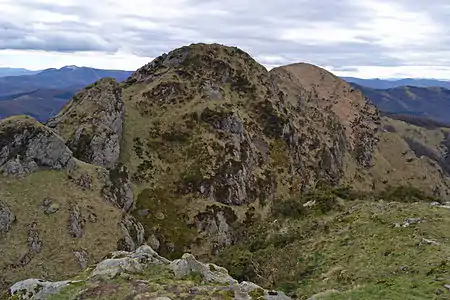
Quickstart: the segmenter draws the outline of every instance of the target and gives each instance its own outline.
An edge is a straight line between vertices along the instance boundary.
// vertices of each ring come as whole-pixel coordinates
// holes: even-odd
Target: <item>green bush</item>
[[[389,186],[383,191],[378,194],[378,198],[380,198],[386,201],[401,202],[405,203],[420,202],[437,202],[438,199],[424,192],[424,191],[409,185],[403,185],[401,186]]]
[[[254,264],[253,253],[241,246],[236,245],[227,248],[220,254],[220,259],[217,263],[225,267],[229,272],[231,276],[239,281],[255,281],[257,278],[256,269]]]
[[[274,201],[272,208],[272,212],[275,217],[281,217],[297,219],[313,213],[325,214],[331,211],[340,209],[340,206],[338,202],[338,197],[348,200],[353,200],[357,198],[357,194],[349,187],[340,187],[338,188],[329,188],[317,189],[307,193],[299,197],[291,198],[283,200]],[[304,205],[310,201],[311,205]]]

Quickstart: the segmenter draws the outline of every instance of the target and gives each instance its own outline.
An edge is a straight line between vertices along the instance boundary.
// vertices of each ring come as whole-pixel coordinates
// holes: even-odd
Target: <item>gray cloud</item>
[[[450,10],[445,0],[436,0],[430,5],[418,0],[384,0],[380,1],[366,0],[357,2],[349,0],[281,0],[277,1],[207,0],[135,0],[123,1],[109,0],[89,1],[85,0],[49,3],[38,0],[15,0],[4,7],[0,6],[2,17],[0,24],[0,49],[25,49],[64,52],[83,52],[88,51],[109,52],[121,51],[145,57],[155,57],[174,48],[194,42],[215,42],[237,46],[250,53],[262,63],[270,66],[301,61],[306,61],[344,71],[354,70],[356,66],[392,66],[436,64],[450,66],[450,60],[443,58],[444,53],[448,56],[450,40],[446,24],[449,20]],[[28,10],[30,14],[18,14]]]

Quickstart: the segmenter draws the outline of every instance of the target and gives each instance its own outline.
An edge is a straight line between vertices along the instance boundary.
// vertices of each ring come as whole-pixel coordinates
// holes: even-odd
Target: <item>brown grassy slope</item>
[[[405,122],[384,117],[382,121],[384,130],[380,137],[380,142],[376,154],[376,163],[369,173],[374,179],[374,183],[378,189],[388,185],[409,184],[421,188],[425,191],[438,197],[449,200],[450,185],[448,169],[447,153],[448,149],[446,146],[449,129],[446,128],[428,129],[410,124]]]
[[[0,290],[15,281],[30,277],[55,279],[76,273],[80,270],[80,265],[74,251],[78,251],[84,257],[83,265],[97,261],[108,252],[117,248],[117,242],[123,235],[119,223],[122,217],[120,211],[107,202],[101,194],[104,183],[105,169],[84,163],[73,158],[72,153],[64,144],[63,140],[50,129],[30,117],[16,116],[0,121],[0,198],[3,205],[15,215],[15,221],[7,229],[0,232]],[[79,229],[71,230],[70,224],[79,224]],[[3,223],[5,219],[4,212],[1,217]],[[71,215],[77,216],[71,222]]]
[[[344,81],[327,71],[313,65],[300,63],[274,69],[270,72],[279,78],[279,84],[289,95],[292,102],[305,97],[300,96],[302,89],[317,95],[317,101],[314,105],[334,112],[345,129],[346,134],[349,138],[350,147],[360,144],[374,150],[367,153],[373,153],[373,160],[370,168],[361,168],[350,158],[346,156],[344,176],[347,183],[360,189],[367,190],[375,189],[380,191],[390,185],[405,185],[409,184],[422,188],[427,192],[446,199],[449,195],[448,174],[445,170],[448,163],[445,161],[446,149],[444,145],[448,131],[444,128],[429,129],[384,117],[379,119],[375,107],[369,103],[362,93]],[[366,139],[367,135],[372,137],[371,141]],[[424,150],[428,155],[423,155]],[[421,151],[416,150],[419,146]]]
[[[2,283],[6,284],[29,277],[55,279],[76,274],[80,269],[73,251],[85,251],[89,254],[88,262],[92,263],[99,260],[109,251],[116,249],[118,240],[122,237],[122,233],[118,225],[121,215],[119,211],[107,203],[100,195],[98,181],[93,181],[92,190],[84,190],[68,178],[68,174],[63,171],[39,171],[20,179],[8,177],[0,178],[0,198],[4,200],[15,214],[17,219],[10,232],[0,238],[0,254],[2,258],[0,264]],[[15,266],[28,252],[27,238],[30,226],[34,221],[37,225],[37,231],[42,244],[40,252],[30,255],[31,261],[26,266]],[[75,204],[79,205],[85,224],[82,237],[78,238],[72,237],[69,232],[69,224],[70,208]],[[88,174],[95,179],[97,171],[91,166],[82,164],[82,166],[71,175],[76,180],[82,174]],[[55,214],[46,215],[40,207],[46,198],[50,198],[54,205],[58,205],[59,209]]]
[[[316,94],[318,101],[315,103],[323,109],[331,109],[337,116],[340,122],[345,129],[346,134],[349,138],[350,146],[355,148],[359,141],[360,136],[358,132],[363,126],[367,126],[370,131],[375,134],[378,130],[379,118],[376,108],[365,99],[361,93],[353,88],[346,82],[336,76],[325,70],[316,66],[304,63],[298,63],[285,66],[271,70],[271,74],[287,74],[290,80],[303,89]],[[363,116],[363,120],[359,119]]]

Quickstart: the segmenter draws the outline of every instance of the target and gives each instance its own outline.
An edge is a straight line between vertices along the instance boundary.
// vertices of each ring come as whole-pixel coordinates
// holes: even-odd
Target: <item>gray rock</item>
[[[37,170],[41,167],[57,170],[74,168],[76,164],[71,151],[65,144],[63,140],[50,129],[46,127],[29,117],[21,116],[13,117],[0,121],[0,168],[4,175],[11,175],[22,176],[26,174]]]
[[[217,283],[228,284],[237,284],[237,281],[230,276],[225,268],[218,266],[214,264],[205,264],[197,261],[193,255],[185,253],[182,258],[174,261],[170,265],[170,266],[175,275],[176,278],[180,279],[185,277],[193,273],[199,273],[202,275],[205,282]]]
[[[119,242],[119,250],[132,251],[136,249],[144,243],[144,239],[145,231],[143,225],[132,216],[127,214],[122,218],[120,225],[122,229],[124,236]]]
[[[83,229],[84,227],[85,221],[82,216],[80,207],[76,204],[72,204],[70,209],[69,226],[69,231],[72,237],[77,238],[78,238],[82,237],[83,233]]]
[[[10,287],[9,291],[12,296],[16,296],[18,300],[43,300],[47,299],[51,295],[58,294],[62,289],[78,281],[47,282],[40,279],[29,279],[15,283],[12,287]]]
[[[47,207],[51,205],[53,201],[49,198],[45,198],[43,201],[42,205],[40,206],[44,207]]]
[[[244,281],[239,284],[239,288],[241,292],[245,295],[249,296],[250,293],[256,290],[259,290],[263,295],[263,299],[272,300],[288,300],[292,298],[286,296],[283,292],[277,291],[271,291],[265,290],[261,287],[251,282]]]
[[[408,227],[412,225],[420,223],[422,220],[422,218],[407,218],[403,223],[401,226],[404,227]]]
[[[81,270],[85,270],[88,265],[89,259],[89,254],[84,250],[74,250],[73,253]]]
[[[100,279],[98,278],[105,279],[111,279],[123,273],[130,274],[135,274],[143,272],[143,266],[139,262],[135,260],[130,257],[126,257],[122,258],[112,259],[107,259],[99,263],[93,271],[90,278]]]
[[[133,207],[134,203],[134,199],[132,190],[131,181],[129,176],[128,169],[123,165],[118,165],[117,167],[109,171],[100,171],[99,175],[104,183],[102,190],[102,194],[105,199],[110,203],[125,212],[129,212]]]
[[[47,125],[63,135],[66,140],[69,147],[73,152],[75,157],[81,160],[89,163],[107,168],[114,168],[117,164],[120,152],[120,144],[122,137],[125,112],[125,108],[122,96],[122,90],[118,83],[113,79],[109,78],[104,78],[80,91],[60,113],[55,118],[48,120]],[[86,114],[86,110],[89,110],[90,114]]]
[[[15,215],[14,214],[9,207],[4,201],[0,200],[0,233],[5,232],[9,232],[12,227],[12,225],[16,219]]]
[[[44,213],[47,214],[47,215],[56,213],[59,209],[59,204],[53,202],[50,198],[46,198],[41,205],[41,208]]]
[[[433,245],[438,246],[441,244],[438,242],[430,239],[422,238],[421,242],[420,243],[420,244]]]
[[[29,252],[34,253],[38,253],[41,251],[42,245],[42,241],[39,236],[37,229],[37,223],[33,222],[30,226],[28,232],[28,240],[27,238],[28,244]]]

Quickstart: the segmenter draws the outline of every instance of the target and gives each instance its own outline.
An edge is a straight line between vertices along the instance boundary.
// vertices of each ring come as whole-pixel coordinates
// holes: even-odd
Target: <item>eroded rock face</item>
[[[71,150],[65,145],[64,141],[51,130],[29,117],[23,116],[16,116],[0,121],[0,170],[6,175],[16,175],[20,176],[37,170],[43,168],[58,170],[69,168],[73,168],[75,164]]]
[[[83,161],[96,165],[108,168],[112,168],[117,164],[120,152],[120,142],[122,138],[123,126],[125,111],[122,95],[122,91],[115,79],[105,78],[84,89],[76,95],[57,116],[47,122],[47,126],[56,130],[66,141],[68,146],[73,152],[75,157]]]
[[[14,222],[16,218],[14,214],[9,207],[4,201],[0,200],[0,234],[5,233],[10,231]]]

